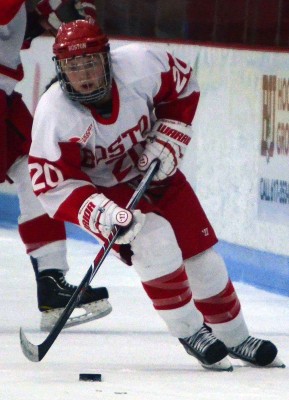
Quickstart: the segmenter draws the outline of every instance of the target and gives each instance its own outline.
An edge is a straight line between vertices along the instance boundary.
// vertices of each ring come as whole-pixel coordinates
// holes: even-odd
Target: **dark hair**
[[[58,80],[57,76],[54,76],[50,81],[45,87],[45,91],[43,92],[45,92],[56,82],[58,82]]]

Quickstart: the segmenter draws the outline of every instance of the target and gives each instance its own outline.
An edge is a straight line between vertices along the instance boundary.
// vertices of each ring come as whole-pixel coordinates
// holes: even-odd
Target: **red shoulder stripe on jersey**
[[[15,16],[24,2],[26,1],[24,0],[5,0],[4,2],[3,0],[0,9],[0,25],[7,25]]]

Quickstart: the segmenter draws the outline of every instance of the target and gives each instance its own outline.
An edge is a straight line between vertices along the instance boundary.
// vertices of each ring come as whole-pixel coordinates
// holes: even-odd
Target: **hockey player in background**
[[[239,300],[222,259],[213,249],[217,238],[195,194],[178,167],[191,137],[191,126],[199,99],[199,89],[191,67],[168,53],[133,44],[110,51],[107,37],[97,26],[83,20],[62,24],[58,32],[53,49],[58,80],[42,97],[36,109],[29,160],[29,167],[34,190],[47,213],[60,221],[68,221],[78,225],[103,242],[114,224],[127,229],[117,240],[114,252],[128,264],[133,265],[153,306],[166,324],[171,334],[179,340],[189,354],[197,358],[204,368],[216,370],[233,370],[227,354],[256,366],[284,366],[277,356],[277,348],[272,342],[250,336],[241,309]],[[160,159],[161,164],[152,184],[134,212],[124,208],[141,178],[141,172],[145,171],[154,159]]]
[[[19,232],[28,254],[31,258],[36,277],[37,287],[38,308],[42,312],[41,325],[42,330],[50,330],[76,288],[65,280],[65,275],[69,268],[66,256],[66,235],[64,223],[50,218],[46,213],[33,192],[29,175],[27,161],[31,138],[32,118],[19,93],[14,90],[17,83],[23,79],[23,70],[20,57],[20,51],[24,41],[26,22],[25,0],[10,0],[1,4],[0,23],[0,182],[7,180],[15,184],[20,204]],[[108,293],[105,287],[99,288],[89,288],[85,294],[80,305],[83,310],[82,314],[72,318],[68,321],[67,326],[78,324],[107,315],[111,310],[111,306],[108,300]],[[56,7],[53,8],[48,0],[42,0],[33,14],[29,14],[30,25],[28,25],[26,31],[30,37],[34,37],[43,32],[44,28],[54,32],[61,23],[57,16],[57,12],[61,10],[61,0],[50,2]],[[92,2],[86,0],[85,5],[91,23],[94,10]],[[27,1],[26,5],[31,9],[35,6],[36,1]]]

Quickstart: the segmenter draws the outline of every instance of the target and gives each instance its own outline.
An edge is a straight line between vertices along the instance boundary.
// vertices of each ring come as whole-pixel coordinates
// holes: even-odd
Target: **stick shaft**
[[[23,330],[20,327],[20,341],[22,350],[25,356],[31,361],[38,362],[42,360],[51,347],[63,328],[68,319],[79,303],[86,289],[96,274],[119,235],[121,230],[118,226],[114,226],[109,236],[96,256],[93,262],[63,311],[55,325],[45,340],[41,344],[37,345],[32,344],[27,338]],[[127,209],[133,210],[148,187],[153,177],[159,166],[159,161],[154,161],[149,168],[134,193],[127,205]]]

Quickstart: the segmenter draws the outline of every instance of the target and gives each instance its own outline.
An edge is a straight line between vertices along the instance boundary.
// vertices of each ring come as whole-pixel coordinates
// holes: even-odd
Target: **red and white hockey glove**
[[[57,11],[62,5],[67,3],[69,1],[67,0],[40,0],[37,5],[35,9],[37,12],[42,18],[41,24],[43,28],[47,31],[51,33],[55,36],[57,31],[60,26],[62,22],[59,17],[57,13]]]
[[[190,143],[191,127],[179,121],[163,119],[159,119],[154,125],[147,139],[145,149],[138,162],[138,169],[141,171],[146,171],[153,160],[158,159],[161,161],[159,169],[152,180],[156,181],[163,180],[173,175],[176,171],[180,160],[183,156],[185,148]]]
[[[77,12],[79,16],[81,16],[93,24],[96,22],[97,16],[96,12],[96,8],[94,0],[40,0],[35,9],[40,16],[42,17],[41,24],[44,29],[49,32],[55,36],[59,27],[63,21],[63,17],[59,16],[62,15],[61,10],[62,6],[70,6],[74,8]]]
[[[80,0],[76,1],[75,7],[79,13],[81,15],[87,20],[91,23],[94,24],[97,20],[97,15],[96,11],[95,0]]]
[[[94,194],[87,198],[79,209],[78,218],[80,226],[94,233],[100,234],[106,238],[108,237],[113,226],[116,225],[126,229],[118,238],[115,243],[120,244],[127,244],[134,240],[134,239],[141,229],[145,220],[145,215],[139,210],[135,210],[132,212],[126,209],[122,208],[102,194]]]

